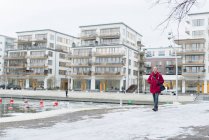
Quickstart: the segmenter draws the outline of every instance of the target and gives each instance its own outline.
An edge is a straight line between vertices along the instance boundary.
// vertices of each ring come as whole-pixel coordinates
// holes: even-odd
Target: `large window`
[[[204,35],[204,30],[196,30],[198,31],[193,31],[192,34],[192,36],[200,36]]]
[[[35,37],[35,39],[40,40],[47,40],[47,34],[36,34]]]
[[[159,51],[158,54],[160,56],[165,56],[165,51]]]
[[[204,19],[196,19],[192,20],[192,25],[195,26],[204,26]]]

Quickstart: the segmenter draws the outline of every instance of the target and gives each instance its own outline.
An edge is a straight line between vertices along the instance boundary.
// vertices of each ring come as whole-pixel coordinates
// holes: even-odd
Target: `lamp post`
[[[200,75],[198,75],[198,96],[200,93]]]
[[[143,57],[144,53],[145,52],[141,52],[141,47],[143,47],[141,43],[141,41],[137,41],[137,46],[139,47],[138,52],[138,72],[137,81],[137,85],[138,93],[142,93],[142,85],[143,75],[142,68],[143,70],[143,65],[140,64],[144,64],[142,63],[143,59],[144,55]]]
[[[171,45],[168,47],[170,47],[174,50],[175,54],[175,58],[176,68],[176,98],[178,101],[178,62],[177,55],[176,48]],[[170,40],[174,38],[174,37],[172,33],[167,34],[169,35],[168,38],[170,41],[172,41]],[[172,44],[171,42],[169,43]],[[175,43],[174,44],[175,46]]]

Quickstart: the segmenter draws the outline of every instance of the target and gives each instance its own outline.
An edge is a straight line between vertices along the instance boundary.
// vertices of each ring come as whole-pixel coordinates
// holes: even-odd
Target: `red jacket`
[[[147,81],[150,85],[150,92],[153,94],[162,92],[160,90],[160,84],[163,84],[164,82],[164,80],[161,74],[157,72],[156,74],[153,72],[152,72],[149,77]]]

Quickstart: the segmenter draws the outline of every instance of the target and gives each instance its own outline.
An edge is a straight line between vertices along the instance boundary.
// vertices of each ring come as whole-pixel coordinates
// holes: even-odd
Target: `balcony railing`
[[[204,61],[188,61],[188,60],[184,62],[183,61],[183,65],[204,65]]]
[[[96,33],[92,34],[81,34],[81,37],[80,38],[84,40],[92,39],[96,39],[97,35]]]
[[[26,55],[24,56],[5,56],[4,59],[9,59],[7,60],[12,59],[26,59]]]
[[[27,56],[27,58],[34,59],[47,59],[48,57],[48,55],[38,55],[40,56],[36,55],[29,55],[31,56]]]
[[[202,48],[194,50],[192,48],[188,48],[186,49],[177,51],[177,54],[205,54],[205,49]]]
[[[80,77],[91,76],[92,72],[90,71],[86,71],[88,72],[74,72],[70,74],[70,76],[75,77]]]
[[[149,68],[151,68],[151,64],[145,64],[144,67]]]
[[[185,76],[204,76],[204,72],[182,72],[182,75]]]
[[[47,38],[36,38],[32,41],[37,42],[47,42]]]
[[[94,75],[97,76],[124,76],[124,73],[118,72],[95,72]]]
[[[85,53],[82,53],[78,54],[69,54],[69,57],[72,58],[81,58],[86,57],[84,58],[92,57],[92,53],[87,53],[83,54]]]
[[[100,33],[100,38],[120,38],[120,32],[112,32],[110,33]]]
[[[174,67],[176,65],[174,64],[166,64],[166,67]]]
[[[106,52],[95,52],[94,56],[100,57],[98,56],[105,56],[103,57],[108,56],[106,57],[113,56],[124,56],[125,54],[125,52],[114,52],[110,53]]]
[[[82,63],[78,64],[80,63],[74,63],[76,64],[71,64],[72,67],[91,67],[92,65],[92,63]]]
[[[99,63],[97,62],[93,64],[96,66],[109,66],[107,67],[111,66],[109,67],[114,66],[112,67],[120,66],[124,66],[126,64],[122,63]]]
[[[176,73],[173,71],[166,71],[166,75],[174,75]]]

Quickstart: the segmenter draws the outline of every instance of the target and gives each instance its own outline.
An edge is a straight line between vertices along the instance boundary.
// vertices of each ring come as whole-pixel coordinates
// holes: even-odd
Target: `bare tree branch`
[[[177,21],[178,23],[178,28],[181,22],[183,18],[184,19],[188,13],[194,5],[195,4],[197,3],[197,0],[155,0],[154,4],[157,5],[162,4],[166,4],[173,7],[168,16],[168,17],[159,24],[158,24],[156,28],[160,28],[158,27],[165,25],[164,27],[164,31],[166,29],[171,21]]]

